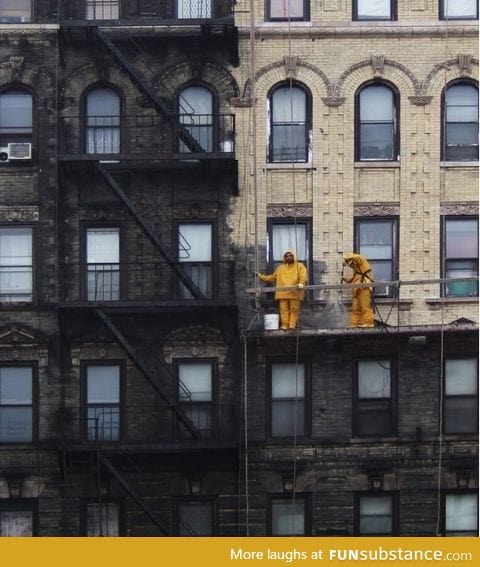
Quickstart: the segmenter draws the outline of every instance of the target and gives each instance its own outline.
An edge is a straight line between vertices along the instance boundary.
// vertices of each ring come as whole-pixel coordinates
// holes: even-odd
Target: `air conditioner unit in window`
[[[0,147],[0,163],[8,163],[9,159],[8,151],[8,147]]]
[[[30,160],[32,152],[32,143],[22,143],[19,142],[15,143],[8,143],[8,156],[9,160]]]

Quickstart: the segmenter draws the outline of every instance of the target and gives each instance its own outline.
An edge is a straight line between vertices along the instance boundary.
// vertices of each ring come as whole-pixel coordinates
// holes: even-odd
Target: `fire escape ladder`
[[[128,73],[130,77],[136,84],[139,89],[151,99],[154,104],[157,111],[164,115],[172,121],[177,129],[181,140],[192,153],[205,153],[205,150],[188,130],[177,118],[176,114],[172,115],[171,110],[166,102],[159,97],[155,91],[148,83],[141,74],[137,71],[111,39],[107,39],[97,27],[96,34],[101,42],[115,57]]]
[[[158,528],[163,535],[168,536],[168,532],[163,527],[155,515],[147,506],[141,497],[136,491],[128,482],[116,467],[111,462],[107,457],[106,457],[100,453],[98,455],[99,460],[114,477],[122,487],[135,501],[147,516]]]
[[[116,195],[123,203],[134,219],[155,247],[161,256],[167,263],[181,282],[191,294],[194,299],[205,299],[205,297],[198,287],[186,273],[178,263],[173,261],[163,248],[162,244],[156,233],[152,230],[149,224],[137,211],[133,203],[126,194],[119,184],[101,163],[97,163],[96,167],[103,176]]]
[[[160,387],[156,380],[155,375],[148,367],[146,363],[138,355],[137,351],[109,316],[102,310],[96,310],[96,312],[106,326],[111,332],[121,346],[166,405],[176,416],[196,441],[201,440],[201,434],[180,406],[168,397]]]

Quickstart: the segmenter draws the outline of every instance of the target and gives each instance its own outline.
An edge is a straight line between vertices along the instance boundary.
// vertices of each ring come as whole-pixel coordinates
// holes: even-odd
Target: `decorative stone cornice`
[[[371,64],[374,75],[376,77],[383,75],[384,71],[385,55],[383,54],[372,54],[371,59]]]
[[[424,106],[429,104],[433,98],[432,96],[421,95],[418,95],[414,96],[410,96],[408,97],[411,103],[417,106]]]
[[[39,219],[39,210],[37,206],[0,206],[0,222],[37,222]]]
[[[476,202],[452,202],[448,203],[441,203],[441,214],[444,215],[460,216],[463,215],[478,215],[479,211],[479,204]]]
[[[229,101],[230,105],[234,107],[249,107],[253,106],[253,99],[250,97],[231,97]]]
[[[207,327],[200,325],[191,325],[187,327],[181,327],[173,330],[165,336],[165,343],[170,343],[175,346],[178,343],[184,343],[204,345],[206,342],[224,344],[225,342],[225,335],[219,330],[211,327]]]
[[[458,57],[458,66],[460,70],[462,76],[466,76],[471,74],[472,70],[471,67],[473,58],[471,54],[459,54]]]
[[[24,57],[18,56],[14,56],[9,59],[10,64],[11,80],[14,81],[20,81],[23,72],[24,62]]]
[[[29,328],[21,326],[22,327],[13,326],[9,327],[4,327],[0,329],[0,348],[5,347],[10,347],[13,345],[24,346],[22,347],[28,346],[35,347],[33,346],[43,345],[46,347],[48,341],[44,336]]]
[[[354,215],[360,217],[367,217],[390,216],[398,216],[400,213],[400,205],[397,203],[362,203],[354,205]]]
[[[267,205],[267,217],[272,218],[282,218],[305,217],[311,217],[313,213],[313,209],[311,204],[293,204]]]
[[[298,57],[296,56],[285,56],[284,58],[285,72],[285,77],[288,79],[295,79],[297,75],[297,69]]]

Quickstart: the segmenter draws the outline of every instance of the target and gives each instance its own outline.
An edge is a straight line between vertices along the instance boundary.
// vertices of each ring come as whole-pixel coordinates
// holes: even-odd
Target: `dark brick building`
[[[265,332],[258,322],[246,328],[254,315],[254,296],[246,292],[253,253],[232,214],[239,197],[239,167],[248,168],[248,144],[237,150],[238,131],[249,129],[234,113],[246,103],[239,90],[238,34],[231,1],[110,0],[0,1],[0,535],[50,536],[105,535],[313,535],[473,533],[472,516],[476,518],[478,391],[476,324],[466,318],[431,325],[382,325],[370,330],[332,328],[318,323],[326,305],[311,298],[299,333]],[[453,394],[448,379],[456,364],[476,385]],[[444,516],[452,506],[459,506],[469,521],[450,525]]]

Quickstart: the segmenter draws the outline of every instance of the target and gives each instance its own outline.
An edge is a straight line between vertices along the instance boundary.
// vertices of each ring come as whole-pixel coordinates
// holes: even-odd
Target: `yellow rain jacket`
[[[295,287],[299,284],[306,285],[308,276],[306,267],[300,262],[296,261],[294,253],[290,250],[284,253],[291,252],[294,257],[294,262],[290,264],[284,261],[281,265],[277,267],[273,274],[265,275],[260,273],[258,276],[261,281],[271,283],[275,283],[275,287]],[[275,291],[275,300],[284,299],[298,299],[302,301],[306,293],[302,290],[294,290],[290,291]]]
[[[365,257],[359,254],[353,253],[348,253],[343,258],[344,262],[354,270],[353,276],[346,281],[349,283],[359,284],[372,282],[374,281],[372,272],[369,263]],[[360,291],[363,289],[372,289],[370,288],[357,288],[352,291]]]

